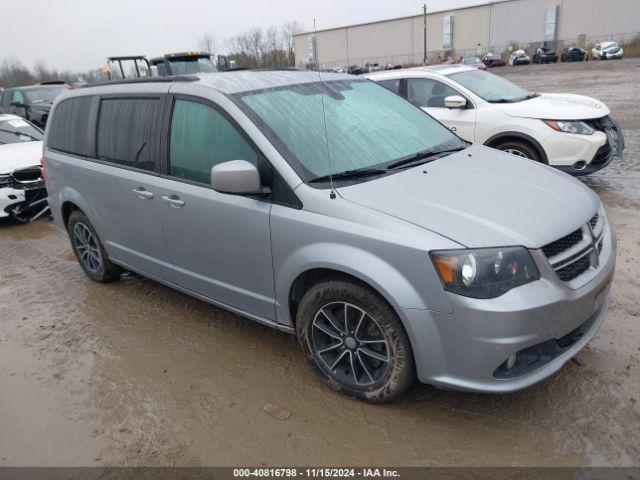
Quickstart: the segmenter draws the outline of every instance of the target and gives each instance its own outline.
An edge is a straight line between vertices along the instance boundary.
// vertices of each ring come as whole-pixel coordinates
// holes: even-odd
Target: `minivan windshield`
[[[445,127],[418,108],[385,88],[367,80],[357,79],[312,82],[234,94],[234,100],[263,132],[305,182],[312,182],[333,174],[357,171],[368,173],[384,169],[421,152],[432,152],[464,148],[466,143],[453,134]]]
[[[495,103],[509,103],[523,101],[536,95],[525,90],[511,82],[499,76],[480,70],[472,70],[451,74],[449,77],[488,102]]]

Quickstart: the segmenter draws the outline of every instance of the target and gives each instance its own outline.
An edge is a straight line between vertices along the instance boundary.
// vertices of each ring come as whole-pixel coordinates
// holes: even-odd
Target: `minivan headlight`
[[[554,130],[569,133],[585,135],[589,135],[593,134],[595,130],[590,126],[586,123],[582,121],[564,121],[544,120],[545,123]]]
[[[523,247],[505,247],[501,248],[492,248],[434,251],[430,255],[445,289],[450,292],[469,297],[485,299],[497,297],[516,287],[532,282],[540,278],[538,270],[528,250]]]

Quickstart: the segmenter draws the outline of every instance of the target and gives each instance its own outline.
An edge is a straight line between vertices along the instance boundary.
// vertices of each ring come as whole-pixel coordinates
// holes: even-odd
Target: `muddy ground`
[[[607,321],[596,338],[555,376],[525,391],[504,396],[445,392],[417,383],[401,400],[391,405],[373,406],[347,399],[328,390],[309,370],[292,336],[274,331],[144,279],[133,277],[108,285],[96,285],[84,275],[72,255],[67,239],[47,218],[26,226],[0,223],[0,465],[369,465],[640,465],[640,143],[639,60],[495,69],[499,73],[533,90],[584,93],[605,101],[622,125],[627,141],[626,158],[584,181],[601,196],[619,239],[618,264]],[[285,411],[284,420],[275,418],[263,410],[266,403]]]

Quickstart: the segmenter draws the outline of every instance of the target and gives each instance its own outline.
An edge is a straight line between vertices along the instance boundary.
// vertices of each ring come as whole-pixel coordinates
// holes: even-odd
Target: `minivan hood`
[[[8,174],[17,169],[35,166],[39,166],[43,148],[41,141],[30,141],[28,142],[22,142],[3,145],[0,145],[0,174]]]
[[[580,95],[568,94],[548,94],[544,93],[537,97],[527,100],[521,102],[500,104],[502,111],[511,116],[517,117],[528,118],[556,120],[580,120],[598,118],[608,115],[610,112],[607,106],[603,103],[590,97]]]
[[[490,247],[520,245],[530,248],[539,248],[581,227],[594,215],[600,202],[597,196],[583,184],[566,174],[549,167],[486,147],[474,145],[468,149],[405,171],[359,184],[337,188],[342,198],[363,206],[406,221],[446,237],[466,247]]]

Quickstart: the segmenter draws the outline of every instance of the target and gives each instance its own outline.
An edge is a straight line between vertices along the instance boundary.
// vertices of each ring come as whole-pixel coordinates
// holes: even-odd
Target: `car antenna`
[[[328,136],[325,111],[324,96],[322,90],[322,84],[320,87],[323,117],[325,139],[327,150],[329,169],[330,193],[330,198],[335,200],[336,194],[333,182],[331,158]],[[314,65],[318,73],[319,82],[322,83],[321,73],[319,68],[317,39],[316,20],[317,19],[313,18],[314,32],[313,48],[314,52]]]

